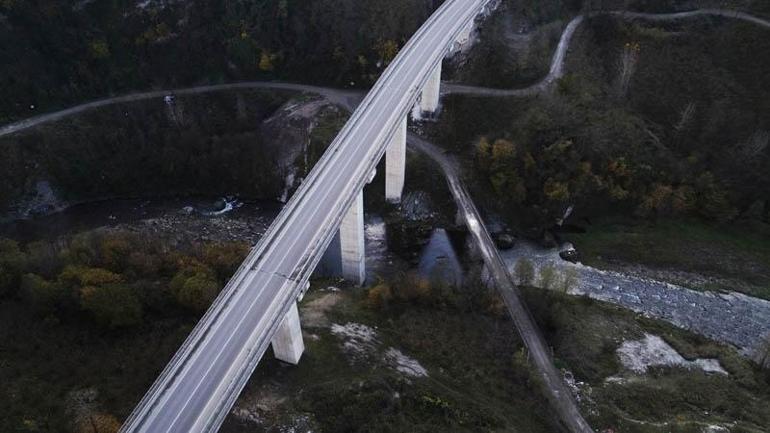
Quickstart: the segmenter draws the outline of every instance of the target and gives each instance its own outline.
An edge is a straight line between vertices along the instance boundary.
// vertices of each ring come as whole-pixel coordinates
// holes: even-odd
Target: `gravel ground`
[[[572,264],[561,259],[556,249],[545,249],[520,241],[513,249],[501,253],[511,273],[515,276],[514,265],[518,259],[524,257],[531,261],[538,268],[550,263],[563,271],[572,267],[578,273],[579,281],[569,292],[574,295],[582,295],[621,306],[650,317],[665,320],[679,327],[736,347],[744,356],[752,356],[766,338],[770,338],[770,302],[731,291],[719,292],[703,292],[639,276],[601,270],[580,264]]]

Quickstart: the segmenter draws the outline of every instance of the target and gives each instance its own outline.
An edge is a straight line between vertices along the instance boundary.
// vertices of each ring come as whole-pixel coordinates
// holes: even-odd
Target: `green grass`
[[[286,368],[266,354],[244,394],[257,393],[274,383],[289,398],[280,410],[284,414],[271,429],[301,414],[311,414],[317,431],[340,432],[467,432],[490,431],[552,432],[545,400],[531,387],[528,370],[515,367],[512,358],[520,346],[512,325],[503,319],[479,314],[463,313],[423,307],[393,308],[380,312],[366,307],[363,294],[349,293],[327,314],[333,323],[361,323],[377,329],[379,342],[373,355],[361,362],[351,362],[341,349],[342,341],[326,328],[305,328],[306,333],[314,334],[318,338],[305,338],[306,350],[300,365]],[[426,378],[405,377],[379,361],[388,347],[394,347],[420,362],[430,373]],[[231,417],[222,432],[256,431],[254,425],[241,425]],[[312,292],[304,303],[320,295]]]
[[[585,406],[589,421],[595,428],[637,433],[701,432],[705,424],[736,423],[734,431],[759,432],[763,426],[770,425],[770,372],[761,371],[733,349],[716,343],[663,322],[645,318],[614,306],[585,298],[579,298],[527,288],[523,293],[555,354],[557,365],[569,368],[578,380],[587,382],[591,388],[590,398],[594,402]],[[675,368],[658,368],[643,376],[631,376],[626,384],[605,383],[605,378],[624,373],[615,351],[623,341],[640,339],[646,333],[660,336],[687,359],[704,358],[716,358],[729,373],[728,377]]]
[[[89,320],[60,320],[53,317],[44,318],[34,313],[29,306],[16,301],[7,300],[0,302],[0,414],[0,432],[56,432],[69,431],[74,417],[68,409],[70,392],[93,388],[98,392],[96,403],[98,410],[113,414],[121,420],[128,415],[190,331],[195,321],[191,318],[148,320],[146,325],[123,332],[107,332]]]
[[[666,220],[655,222],[642,222],[633,220],[605,218],[589,226],[586,234],[569,234],[569,239],[574,243],[585,263],[597,267],[606,268],[618,263],[629,264],[638,264],[655,268],[692,272],[736,282],[734,287],[711,283],[693,288],[737,290],[755,296],[770,299],[770,226],[762,223],[717,225],[711,225],[695,220]]]

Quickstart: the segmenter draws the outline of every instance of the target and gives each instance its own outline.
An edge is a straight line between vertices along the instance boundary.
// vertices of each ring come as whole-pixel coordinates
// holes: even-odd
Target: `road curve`
[[[536,95],[547,91],[553,83],[564,75],[564,66],[566,55],[575,32],[585,19],[585,15],[578,15],[569,22],[562,34],[553,56],[548,74],[538,82],[530,86],[516,89],[503,89],[473,86],[454,83],[442,83],[442,94],[453,94],[494,97],[523,97]],[[653,21],[668,21],[684,19],[702,16],[715,16],[746,21],[770,30],[770,21],[742,12],[718,9],[699,9],[697,10],[674,13],[663,13],[659,14],[621,11],[614,11],[595,13],[590,16],[611,15],[626,19],[639,19]]]
[[[331,102],[338,104],[344,107],[355,107],[362,97],[362,92],[353,90],[333,89],[309,85],[281,82],[257,81],[259,82],[243,82],[213,85],[207,85],[176,89],[140,92],[92,101],[62,110],[25,119],[0,127],[0,137],[13,134],[28,129],[48,123],[60,120],[95,109],[117,104],[146,100],[156,98],[162,98],[168,95],[190,95],[203,94],[216,91],[252,89],[265,89],[286,90],[321,94]]]
[[[340,225],[343,218],[381,159],[391,138],[411,109],[432,73],[440,64],[453,42],[486,6],[487,0],[446,0],[416,32],[366,96],[308,176],[211,306],[123,426],[121,432],[165,433],[214,432],[218,429],[267,348],[286,314],[304,289],[312,273]]]

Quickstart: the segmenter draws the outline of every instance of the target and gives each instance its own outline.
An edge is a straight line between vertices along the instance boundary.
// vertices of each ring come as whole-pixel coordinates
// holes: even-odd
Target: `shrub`
[[[174,276],[169,286],[178,303],[183,306],[197,312],[205,311],[211,304],[217,295],[221,287],[220,283],[217,279],[216,274],[212,269],[205,265],[198,263],[193,263],[182,269]]]
[[[514,271],[519,285],[526,286],[530,286],[533,284],[535,275],[535,270],[532,262],[525,258],[521,258],[516,262]]]
[[[229,243],[216,243],[208,244],[203,247],[203,261],[214,269],[221,280],[227,280],[232,276],[248,254],[249,250],[248,243],[231,242]]]
[[[100,264],[106,268],[118,272],[124,270],[128,263],[128,259],[132,251],[137,248],[138,239],[134,239],[126,233],[108,233],[101,236],[99,244],[99,254]]]
[[[372,308],[377,309],[381,309],[387,306],[393,299],[393,295],[390,287],[391,286],[384,282],[380,282],[368,290],[367,295],[367,304]]]
[[[106,269],[81,266],[69,265],[63,270],[59,276],[59,281],[64,284],[70,287],[79,288],[86,286],[99,286],[107,284],[118,283],[122,281],[122,277]]]
[[[36,274],[26,274],[21,278],[20,289],[21,298],[35,309],[44,314],[53,313],[60,302],[62,301],[64,293],[56,284],[47,280]]]
[[[421,277],[413,273],[411,273],[400,279],[394,285],[391,290],[395,299],[402,302],[411,302],[413,301],[429,303],[431,302],[431,297],[432,287],[430,281],[426,278]]]
[[[102,286],[88,286],[81,289],[80,294],[81,306],[84,310],[88,311],[101,323],[113,328],[118,328],[136,325],[141,322],[142,314],[142,306],[132,288],[122,284],[110,284]]]
[[[117,433],[120,428],[120,423],[114,416],[102,413],[95,413],[87,416],[81,417],[77,424],[76,433]]]
[[[127,268],[141,276],[150,277],[154,277],[158,275],[163,268],[163,259],[157,255],[149,253],[145,251],[135,251],[130,253],[127,259]]]
[[[39,241],[26,244],[25,249],[27,254],[28,260],[29,271],[46,277],[51,278],[58,274],[61,270],[61,262],[57,248],[50,242]]]
[[[0,239],[0,297],[9,294],[17,289],[20,277],[26,265],[26,256],[19,248],[18,244],[14,241],[6,239]]]

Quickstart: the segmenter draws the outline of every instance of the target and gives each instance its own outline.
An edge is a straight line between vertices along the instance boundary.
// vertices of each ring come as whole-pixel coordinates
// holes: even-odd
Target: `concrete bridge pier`
[[[343,278],[355,283],[361,285],[365,282],[365,244],[364,221],[363,191],[359,191],[353,203],[344,218],[340,227],[339,231],[341,255],[341,270]]]
[[[386,154],[386,181],[385,190],[386,200],[391,203],[400,203],[404,186],[405,180],[406,146],[407,124],[407,117],[404,117],[403,121],[399,124],[396,131],[387,147]]]
[[[423,113],[429,113],[431,114],[436,112],[439,106],[440,89],[441,79],[442,65],[440,62],[431,74],[421,94],[420,101],[420,111]]]
[[[296,301],[284,318],[277,332],[272,340],[272,346],[275,357],[284,362],[295,365],[297,365],[304,351],[304,345],[297,304]]]

